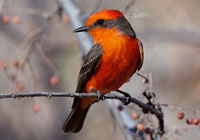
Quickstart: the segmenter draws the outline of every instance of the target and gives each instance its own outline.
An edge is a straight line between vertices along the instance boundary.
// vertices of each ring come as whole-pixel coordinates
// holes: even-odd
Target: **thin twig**
[[[42,16],[42,17],[47,16],[45,15],[49,13],[43,10],[38,9],[24,8],[16,9],[16,8],[11,10],[3,9],[3,7],[0,11],[0,14],[28,14]],[[1,2],[5,0],[1,0],[0,2],[0,6],[1,6]]]
[[[21,44],[21,46],[25,47],[29,47],[25,53],[25,54],[21,60],[20,62],[20,66],[24,67],[23,66],[24,64],[29,57],[31,53],[31,51],[35,46],[42,36],[43,34],[49,26],[50,24],[51,19],[57,14],[58,14],[58,13],[60,9],[60,7],[58,7],[54,9],[51,13],[45,14],[44,18],[46,19],[46,20],[43,25],[42,27],[38,27],[29,33],[25,38]]]
[[[29,64],[28,62],[27,64],[29,71],[31,82],[31,88],[32,90],[30,91],[35,91],[36,89],[36,77],[35,73],[33,69],[33,67],[30,61],[29,60]]]
[[[53,71],[55,75],[58,75],[58,71],[57,70],[53,63],[52,63],[45,53],[42,46],[38,41],[36,44],[36,48],[39,52],[41,55],[43,59],[46,63]]]
[[[136,73],[136,74],[144,79],[144,83],[149,83],[150,82],[149,78],[145,75],[141,73],[137,72]]]

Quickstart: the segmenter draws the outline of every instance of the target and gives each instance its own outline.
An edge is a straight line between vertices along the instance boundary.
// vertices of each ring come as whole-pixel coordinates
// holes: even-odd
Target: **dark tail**
[[[64,123],[62,127],[62,130],[66,133],[72,132],[75,133],[80,131],[82,127],[86,116],[90,106],[85,109],[82,109],[80,103],[80,98],[79,100],[73,108],[71,112],[68,117]]]

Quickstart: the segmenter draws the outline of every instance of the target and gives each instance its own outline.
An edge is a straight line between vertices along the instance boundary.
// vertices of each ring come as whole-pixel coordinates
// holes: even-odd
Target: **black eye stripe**
[[[119,17],[121,18],[107,20],[103,19],[100,19],[94,22],[91,26],[91,28],[99,27],[106,28],[110,28],[115,27],[119,30],[126,34],[131,36],[136,37],[135,33],[129,22],[123,17]]]
[[[98,21],[97,19],[97,24],[100,25],[102,25],[103,24],[105,20],[103,19],[99,19]]]

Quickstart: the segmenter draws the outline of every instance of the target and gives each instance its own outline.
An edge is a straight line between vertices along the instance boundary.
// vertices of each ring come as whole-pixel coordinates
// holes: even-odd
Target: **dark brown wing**
[[[143,64],[144,58],[143,49],[143,45],[141,41],[139,41],[138,45],[140,54],[139,59],[137,66],[137,67],[138,72],[141,68]]]
[[[78,93],[82,92],[82,91],[85,86],[85,85],[94,72],[98,65],[101,59],[103,52],[103,51],[100,45],[99,44],[95,44],[89,51],[87,55],[84,60],[82,67],[80,71],[78,79],[78,83],[76,91]],[[73,109],[78,101],[78,98],[74,98],[74,101],[72,107]]]
[[[139,41],[138,44],[139,51],[140,55],[139,54],[138,62],[136,68],[130,77],[132,77],[133,74],[138,70],[138,72],[141,68],[142,67],[144,58],[143,53],[143,45],[141,41]]]

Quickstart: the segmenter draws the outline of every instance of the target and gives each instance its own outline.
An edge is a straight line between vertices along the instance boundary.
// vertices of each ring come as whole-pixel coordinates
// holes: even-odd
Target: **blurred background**
[[[198,0],[133,0],[130,6],[130,0],[104,0],[100,1],[88,0],[76,0],[76,2],[86,17],[95,9],[103,9],[107,8],[120,10],[125,12],[125,16],[130,22],[136,33],[138,38],[143,42],[144,48],[144,62],[142,70],[148,73],[152,73],[153,81],[153,88],[160,103],[166,103],[175,107],[175,108],[164,108],[166,126],[170,128],[183,127],[187,127],[185,120],[178,120],[176,116],[178,111],[176,107],[187,108],[185,112],[186,117],[199,117],[200,115],[188,109],[199,110],[200,102],[200,35],[200,1]],[[33,42],[29,40],[31,35],[38,29],[43,29],[46,24],[44,18],[41,13],[50,12],[57,7],[57,2],[53,0],[0,0],[0,68],[0,92],[3,93],[25,91],[67,91],[74,92],[76,87],[78,74],[81,66],[81,54],[79,44],[68,19],[67,15],[53,18],[51,22],[38,39],[39,44],[34,47]],[[5,140],[13,139],[18,140],[27,139],[34,140],[38,140],[86,139],[90,140],[97,139],[114,139],[119,140],[125,138],[118,126],[113,125],[113,121],[105,103],[101,102],[93,106],[89,112],[84,126],[81,132],[77,134],[62,134],[61,127],[70,111],[72,100],[71,98],[26,98],[21,100],[0,99],[0,139]],[[146,87],[143,83],[141,77],[134,75],[129,82],[122,86],[121,89],[130,93],[132,96],[137,97],[144,91]],[[188,131],[184,130],[178,138],[182,140],[187,140],[192,137],[194,140],[198,140],[200,136],[198,126]],[[47,56],[53,64],[48,64]],[[131,7],[126,11],[127,4]],[[19,66],[23,61],[23,66],[19,68]],[[175,137],[169,137],[170,140]],[[96,7],[98,1],[98,7]]]

